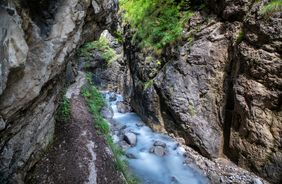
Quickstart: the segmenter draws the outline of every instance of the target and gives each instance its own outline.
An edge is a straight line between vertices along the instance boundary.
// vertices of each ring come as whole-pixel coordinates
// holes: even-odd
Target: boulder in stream
[[[124,141],[128,143],[129,145],[134,146],[135,146],[137,141],[137,137],[136,134],[135,134],[131,132],[128,132],[124,134]]]
[[[153,146],[152,148],[151,146],[150,153],[153,153],[158,156],[164,156],[165,154],[165,148],[161,146]]]
[[[150,149],[150,153],[153,153],[158,156],[164,156],[166,152],[166,143],[165,143],[161,141],[155,141],[153,145]]]

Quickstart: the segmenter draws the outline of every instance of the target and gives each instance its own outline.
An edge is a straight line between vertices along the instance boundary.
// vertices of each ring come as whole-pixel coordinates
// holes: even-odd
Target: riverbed
[[[183,147],[172,138],[167,135],[155,132],[144,123],[136,113],[132,112],[122,113],[118,112],[117,103],[123,100],[123,96],[109,92],[103,92],[106,101],[113,111],[113,121],[123,128],[119,131],[112,131],[112,135],[115,143],[120,144],[125,144],[123,138],[121,135],[129,132],[136,135],[136,144],[125,148],[126,155],[129,155],[128,161],[129,167],[142,184],[204,184],[209,183],[207,179],[199,173],[201,172],[193,169],[185,162],[185,151]],[[156,147],[159,149],[156,151]]]

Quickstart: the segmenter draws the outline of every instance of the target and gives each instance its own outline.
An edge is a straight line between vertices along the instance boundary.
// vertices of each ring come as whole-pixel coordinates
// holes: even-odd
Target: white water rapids
[[[107,102],[112,108],[114,113],[113,120],[118,124],[124,127],[123,132],[132,132],[136,134],[137,138],[137,142],[135,146],[128,148],[125,152],[135,156],[137,158],[128,159],[128,163],[130,168],[136,177],[144,184],[204,184],[209,183],[208,180],[197,171],[188,166],[185,162],[185,158],[183,155],[185,151],[175,140],[170,137],[166,135],[154,132],[147,126],[143,123],[139,116],[135,113],[119,113],[117,109],[117,102],[123,100],[122,95],[116,95],[116,101],[110,101],[110,96],[115,94],[108,92],[103,92],[105,98]],[[160,141],[166,144],[166,150],[164,156],[158,156],[150,152],[150,149],[156,141]],[[123,140],[117,135],[121,132],[113,132],[114,143],[118,143]],[[141,127],[140,124],[144,124]]]

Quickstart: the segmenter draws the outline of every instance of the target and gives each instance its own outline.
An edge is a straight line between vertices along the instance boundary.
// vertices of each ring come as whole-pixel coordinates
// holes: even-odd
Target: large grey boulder
[[[134,146],[135,146],[137,142],[137,138],[136,134],[135,134],[131,132],[126,132],[124,135],[124,139],[129,145]]]

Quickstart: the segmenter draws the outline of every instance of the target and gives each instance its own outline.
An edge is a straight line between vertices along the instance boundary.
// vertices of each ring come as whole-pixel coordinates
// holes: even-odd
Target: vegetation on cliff
[[[184,24],[191,16],[193,14],[191,10],[189,10],[189,1],[183,0],[177,3],[176,1],[172,0],[121,0],[121,9],[124,14],[124,18],[132,27],[136,29],[135,37],[140,41],[142,47],[148,47],[156,49],[160,49],[172,42],[178,39],[182,34]]]
[[[107,63],[111,63],[116,57],[117,55],[115,51],[109,45],[108,39],[103,36],[101,36],[98,40],[86,43],[80,48],[79,53],[80,56],[85,57],[89,60],[91,56],[93,50],[96,49],[101,55],[102,59],[104,59]]]

